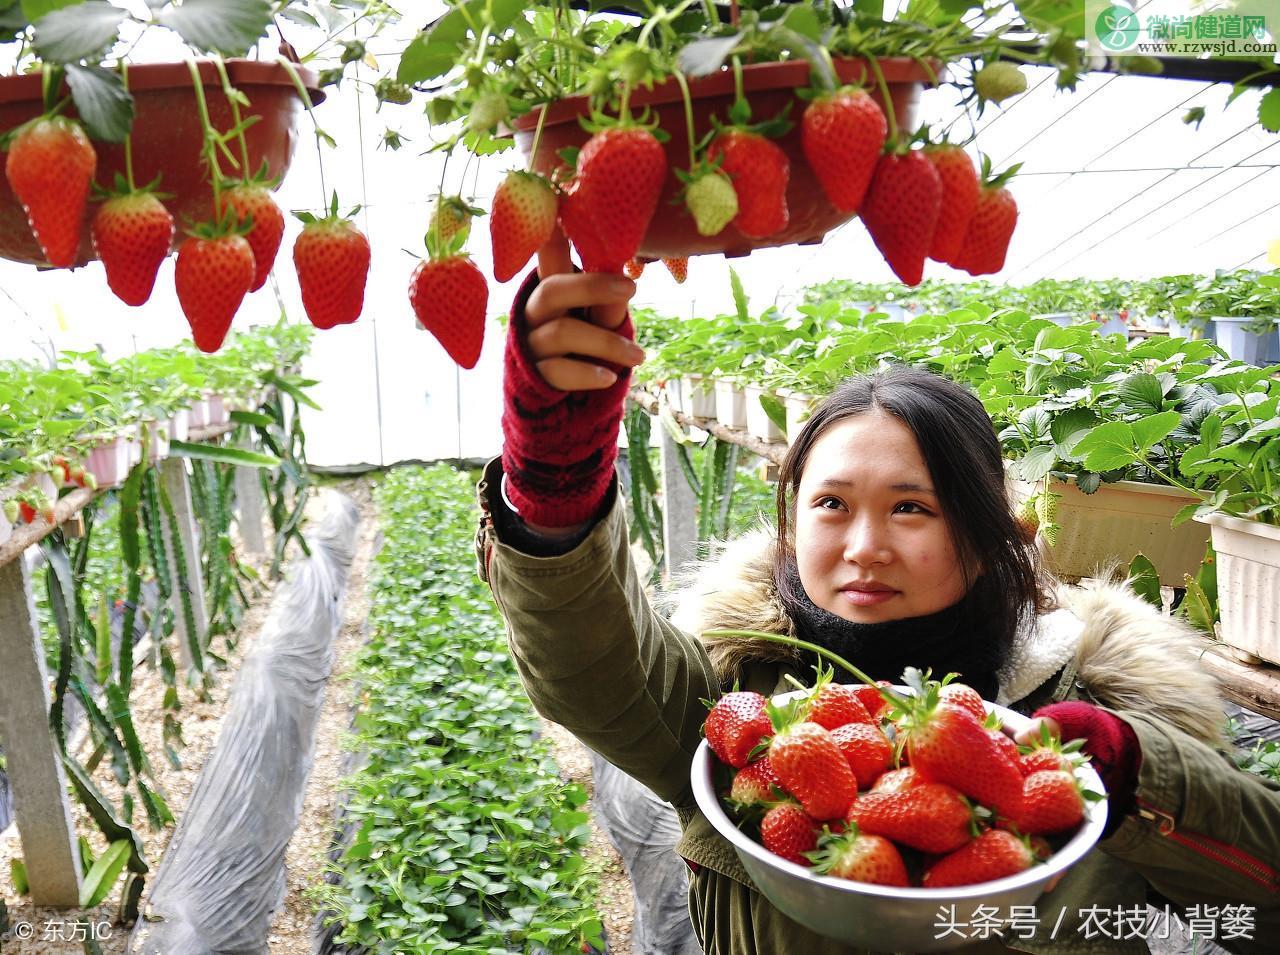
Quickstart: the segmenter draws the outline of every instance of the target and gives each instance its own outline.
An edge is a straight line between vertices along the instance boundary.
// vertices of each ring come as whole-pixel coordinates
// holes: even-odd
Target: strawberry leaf
[[[90,0],[74,7],[49,12],[35,24],[34,45],[41,58],[49,62],[62,64],[73,63],[102,53],[114,43],[126,12],[102,0]]]
[[[81,120],[93,138],[109,142],[123,142],[129,133],[134,115],[134,101],[126,90],[120,76],[99,66],[69,64],[65,67],[68,85]]]
[[[180,6],[172,5],[159,13],[157,21],[176,32],[188,45],[203,51],[228,55],[245,55],[265,33],[272,18],[272,5],[266,0],[185,0]]]

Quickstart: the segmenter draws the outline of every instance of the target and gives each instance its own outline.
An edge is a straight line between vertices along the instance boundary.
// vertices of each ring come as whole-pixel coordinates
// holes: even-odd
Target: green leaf
[[[20,895],[25,895],[29,893],[29,883],[25,863],[23,859],[14,857],[10,859],[10,872],[12,883],[16,892]]]
[[[243,466],[273,468],[279,466],[281,462],[279,458],[262,453],[217,445],[172,441],[170,447],[170,456],[182,457]]]
[[[769,419],[781,430],[785,433],[786,421],[786,412],[784,403],[774,395],[768,394],[762,394],[759,399],[762,407]]]
[[[89,0],[74,7],[51,12],[43,17],[35,24],[34,45],[41,57],[47,61],[60,64],[73,63],[83,59],[93,58],[107,50],[115,41],[126,12],[103,0]]]
[[[252,425],[258,427],[268,427],[274,423],[274,418],[269,415],[257,412],[244,411],[240,410],[233,410],[230,414],[230,419],[236,423]]]
[[[1139,552],[1130,563],[1128,575],[1130,585],[1136,594],[1158,608],[1163,608],[1163,604],[1158,573],[1152,562],[1144,555]]]
[[[1259,104],[1258,118],[1261,125],[1270,132],[1280,132],[1280,88],[1271,88],[1262,98]]]
[[[739,276],[734,268],[729,268],[732,294],[738,319],[745,325],[750,321],[748,306],[748,300]]]
[[[100,905],[110,893],[128,861],[131,851],[131,844],[126,840],[117,840],[111,844],[101,858],[96,861],[81,885],[80,906],[86,908]]]
[[[500,33],[513,23],[526,6],[521,0],[469,0],[464,4],[455,6],[412,40],[403,52],[397,71],[397,81],[406,84],[413,84],[436,78],[446,73],[465,59],[465,48],[471,32],[469,21],[482,27],[487,23],[493,33]]]
[[[1057,461],[1057,456],[1054,448],[1045,446],[1036,446],[1017,462],[1018,475],[1023,481],[1034,482],[1041,480],[1052,470]]]
[[[1083,456],[1084,465],[1091,471],[1104,472],[1119,469],[1134,463],[1136,459],[1133,449],[1135,443],[1132,429],[1128,423],[1114,421],[1102,424],[1085,435],[1074,447],[1074,455]]]
[[[699,77],[709,75],[720,70],[741,41],[741,33],[729,36],[700,39],[689,43],[680,50],[678,57],[679,68],[690,77]]]
[[[249,52],[266,32],[272,18],[272,6],[269,0],[183,0],[180,4],[171,5],[159,14],[157,21],[173,30],[189,45],[201,51],[239,57]]]
[[[779,22],[799,34],[815,42],[820,42],[822,38],[822,26],[813,7],[806,5],[797,4],[789,8]]]
[[[1127,376],[1118,389],[1118,396],[1128,410],[1138,414],[1155,414],[1163,409],[1164,395],[1160,381],[1153,374],[1140,373]]]
[[[1170,434],[1177,427],[1181,420],[1181,415],[1176,411],[1169,411],[1139,419],[1132,424],[1132,432],[1137,444],[1137,449],[1143,452],[1147,451]]]
[[[127,91],[119,74],[100,67],[68,63],[65,68],[67,80],[79,116],[94,138],[115,143],[123,142],[129,134],[134,115],[134,100]]]
[[[47,14],[53,11],[80,4],[84,0],[21,0],[21,9],[29,23],[34,23]]]

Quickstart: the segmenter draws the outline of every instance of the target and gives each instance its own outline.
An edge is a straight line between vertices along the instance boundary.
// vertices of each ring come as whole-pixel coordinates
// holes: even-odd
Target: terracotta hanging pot
[[[186,62],[130,65],[127,82],[135,102],[132,142],[134,181],[141,186],[161,175],[159,190],[171,196],[164,201],[179,227],[175,241],[181,241],[185,225],[212,217],[212,196],[203,157],[203,134],[191,73]],[[248,98],[250,106],[241,108],[241,118],[260,117],[245,132],[251,171],[256,172],[266,160],[272,176],[281,180],[290,166],[297,139],[295,123],[304,106],[287,70],[278,63],[232,59],[225,64],[231,84]],[[27,223],[26,215],[4,178],[0,175],[0,258],[40,265],[45,259]],[[8,131],[42,112],[41,75],[0,77],[0,131]],[[197,63],[212,124],[221,132],[233,127],[232,114],[215,65],[209,61]],[[107,187],[124,168],[124,145],[93,141],[98,158],[96,182]],[[92,203],[83,227],[78,265],[96,258],[89,231]],[[315,105],[326,97],[316,86],[315,72],[298,66],[297,71]],[[218,160],[225,175],[239,173],[223,155]],[[240,150],[233,142],[230,152],[239,158]],[[0,165],[8,154],[0,151]]]
[[[796,93],[809,85],[809,65],[806,60],[745,65],[742,70],[743,91],[750,101],[753,123],[779,115],[789,103],[792,128],[776,141],[790,159],[790,174],[787,192],[789,223],[784,230],[764,238],[747,238],[730,225],[714,236],[702,236],[678,196],[682,187],[674,171],[688,169],[689,149],[683,93],[674,78],[646,89],[634,89],[629,100],[634,112],[649,106],[669,138],[664,144],[669,172],[658,207],[638,254],[647,260],[721,252],[730,257],[747,254],[754,249],[821,242],[826,234],[854,217],[831,205],[803,156],[799,122],[806,104]],[[550,103],[532,168],[547,175],[564,164],[557,152],[568,147],[581,147],[589,137],[578,119],[590,114],[588,96],[576,96]],[[878,60],[891,96],[899,129],[914,129],[917,102],[925,84],[941,77],[941,62],[930,63],[934,76],[921,64],[905,56]],[[712,129],[711,115],[726,123],[735,96],[733,71],[725,70],[689,81],[695,139],[699,140]],[[837,59],[834,66],[841,81],[862,83],[883,109],[885,102],[866,59]],[[538,107],[514,122],[515,139],[527,156],[530,151],[541,111]]]

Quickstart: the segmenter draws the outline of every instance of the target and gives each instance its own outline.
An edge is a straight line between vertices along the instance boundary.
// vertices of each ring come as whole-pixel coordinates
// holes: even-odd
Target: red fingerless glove
[[[1118,827],[1120,819],[1129,812],[1135,800],[1142,755],[1140,743],[1135,732],[1125,721],[1098,707],[1082,701],[1066,701],[1045,706],[1035,712],[1032,716],[1052,718],[1060,726],[1062,742],[1084,739],[1083,751],[1090,756],[1092,765],[1101,778],[1107,790],[1111,804],[1111,817],[1108,822],[1108,833]]]
[[[527,343],[528,328],[523,309],[538,283],[536,271],[527,278],[513,302],[504,358],[503,462],[508,500],[524,522],[550,527],[566,527],[595,518],[606,494],[613,474],[624,401],[630,383],[630,368],[601,363],[619,375],[616,382],[606,389],[568,392],[554,388],[541,377]],[[634,329],[629,314],[613,332],[634,341]]]

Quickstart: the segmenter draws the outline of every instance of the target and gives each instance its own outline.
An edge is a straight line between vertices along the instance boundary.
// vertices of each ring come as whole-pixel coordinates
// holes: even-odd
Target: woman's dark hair
[[[971,617],[1006,650],[1023,624],[1034,614],[1048,608],[1050,601],[1035,552],[1017,524],[1009,502],[998,437],[981,402],[963,386],[922,369],[896,365],[879,373],[848,378],[816,409],[799,432],[780,467],[776,496],[777,520],[774,578],[784,605],[790,608],[800,602],[786,569],[794,554],[791,512],[811,450],[818,439],[836,422],[872,411],[886,412],[900,419],[914,435],[929,472],[961,563],[970,599]]]

